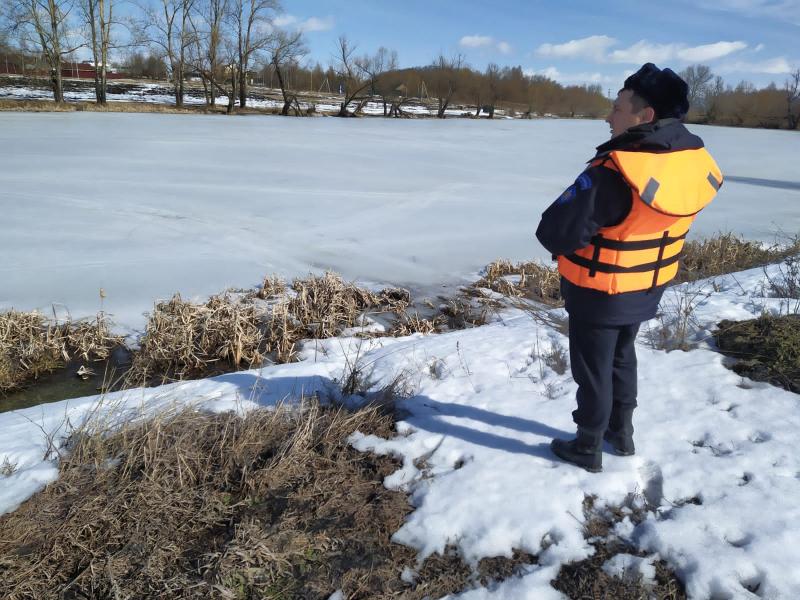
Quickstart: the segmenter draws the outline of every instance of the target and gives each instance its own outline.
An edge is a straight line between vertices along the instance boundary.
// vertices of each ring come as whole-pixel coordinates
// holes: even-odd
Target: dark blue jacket
[[[622,176],[617,172],[601,166],[588,167],[578,178],[543,214],[535,236],[553,256],[573,254],[575,250],[588,246],[592,237],[602,228],[617,225],[627,217],[632,205],[632,191]],[[600,291],[577,286],[562,277],[561,290],[567,310],[571,318],[601,325],[627,325],[648,320],[655,316],[665,285],[651,290],[618,294],[607,294]],[[636,127],[597,147],[596,159],[614,150],[654,152],[665,152],[702,148],[702,140],[688,131],[678,119],[665,119]]]

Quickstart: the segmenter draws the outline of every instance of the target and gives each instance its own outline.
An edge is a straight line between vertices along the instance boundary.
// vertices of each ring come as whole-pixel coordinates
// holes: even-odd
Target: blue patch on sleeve
[[[556,204],[565,204],[573,200],[579,191],[586,191],[592,187],[592,181],[588,173],[584,172],[576,179],[575,183],[564,191],[560,197],[556,200]]]
[[[571,201],[575,197],[577,193],[576,186],[572,185],[563,192],[561,196],[556,200],[556,204],[560,205],[565,204]]]
[[[592,186],[592,181],[590,176],[585,172],[578,177],[575,183],[581,191],[589,190]]]

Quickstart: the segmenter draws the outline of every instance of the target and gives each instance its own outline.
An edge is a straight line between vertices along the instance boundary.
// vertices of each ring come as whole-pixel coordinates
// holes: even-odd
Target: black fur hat
[[[646,63],[635,73],[625,80],[623,89],[631,90],[647,101],[650,106],[655,110],[657,119],[670,118],[682,118],[689,110],[688,87],[684,80],[669,68],[660,69],[652,63]]]

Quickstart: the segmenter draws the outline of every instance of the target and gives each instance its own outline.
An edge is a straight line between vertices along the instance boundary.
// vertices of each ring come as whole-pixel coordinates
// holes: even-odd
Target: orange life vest
[[[691,224],[699,211],[712,201],[723,182],[722,173],[708,152],[704,148],[663,153],[615,151],[592,161],[591,166],[601,165],[619,172],[631,188],[633,197],[631,211],[619,225],[601,228],[589,245],[568,256],[558,256],[560,274],[574,284],[612,294],[651,289],[669,282],[677,275],[678,259]]]

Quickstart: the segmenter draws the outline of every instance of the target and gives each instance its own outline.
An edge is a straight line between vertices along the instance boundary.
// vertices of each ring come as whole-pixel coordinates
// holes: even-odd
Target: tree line
[[[462,55],[438,55],[426,66],[399,69],[397,51],[382,47],[364,54],[345,36],[338,38],[328,66],[305,62],[308,52],[302,31],[282,28],[276,24],[282,8],[277,0],[152,0],[131,16],[119,17],[120,5],[128,0],[5,0],[0,12],[0,51],[13,61],[37,60],[44,64],[56,102],[63,102],[62,65],[72,61],[78,49],[89,49],[95,68],[96,102],[105,104],[110,54],[122,56],[124,69],[131,76],[170,81],[177,107],[183,106],[187,77],[200,79],[208,106],[214,106],[220,96],[227,98],[227,112],[247,106],[248,90],[254,80],[282,92],[282,114],[305,115],[297,94],[323,92],[339,97],[339,116],[358,114],[369,101],[381,102],[385,117],[407,116],[403,106],[423,98],[435,104],[437,117],[444,118],[454,106],[472,105],[476,113],[493,117],[497,108],[524,116],[549,115],[598,118],[605,115],[611,104],[600,85],[563,85],[543,75],[526,73],[522,68],[490,64],[482,71],[469,66]],[[800,121],[800,69],[796,69],[780,88],[774,83],[760,90],[746,81],[731,87],[705,65],[692,65],[680,73],[689,85],[691,108],[689,120],[700,123],[797,129]]]
[[[726,84],[721,76],[715,75],[708,65],[691,65],[679,73],[686,82],[689,88],[690,111],[688,118],[690,122],[735,126],[796,129],[800,126],[800,68],[795,69],[779,88],[774,82],[759,90],[750,82],[742,81],[735,85]]]

